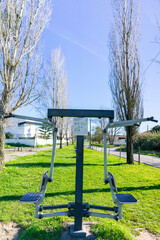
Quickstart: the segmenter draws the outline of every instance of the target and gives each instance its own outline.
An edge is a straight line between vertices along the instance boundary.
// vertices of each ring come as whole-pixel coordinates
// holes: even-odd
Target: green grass
[[[93,141],[91,145],[93,146],[100,147],[104,147],[103,143],[94,142]],[[118,145],[113,145],[107,144],[107,147],[116,147]]]
[[[38,145],[35,147],[40,148],[52,146],[52,144],[47,144],[45,145]]]
[[[88,218],[83,220],[98,221],[98,224],[91,228],[97,235],[97,239],[119,240],[124,239],[129,240],[134,239],[132,234],[136,234],[138,228],[145,228],[156,235],[160,234],[160,169],[141,164],[140,166],[136,163],[133,165],[127,165],[126,160],[110,155],[108,161],[108,171],[111,171],[115,176],[119,192],[123,193],[127,192],[133,194],[138,200],[138,204],[125,205],[122,207],[123,211],[123,219],[118,222],[107,219]],[[34,218],[35,209],[34,204],[21,204],[17,201],[27,192],[35,192],[39,191],[41,177],[44,171],[50,168],[51,151],[44,151],[33,155],[19,158],[16,160],[6,163],[6,168],[0,174],[0,221],[9,222],[13,221],[17,223],[26,230],[18,239],[29,240],[27,239],[47,240],[51,239],[58,240],[64,228],[63,221],[73,221],[73,218],[64,217],[48,218],[39,220]],[[62,149],[57,149],[56,154],[54,174],[54,179],[52,183],[48,183],[45,199],[43,205],[65,204],[69,202],[74,202],[75,178],[75,154],[73,150],[73,145]],[[103,153],[85,148],[84,157],[84,187],[83,201],[91,204],[109,206],[114,206],[111,196],[109,185],[105,185],[103,181]]]

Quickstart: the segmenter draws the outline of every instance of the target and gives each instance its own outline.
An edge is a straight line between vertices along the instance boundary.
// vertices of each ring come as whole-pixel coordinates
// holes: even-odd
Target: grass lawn
[[[128,240],[134,239],[132,234],[138,233],[137,229],[141,229],[145,228],[155,234],[160,235],[160,169],[141,164],[140,166],[136,163],[133,165],[127,165],[125,159],[119,160],[118,157],[110,155],[108,159],[108,171],[111,171],[115,176],[119,192],[123,193],[127,192],[133,194],[138,200],[138,204],[125,205],[122,207],[123,211],[123,219],[118,222],[114,220],[95,218],[84,219],[84,221],[99,221],[92,229],[97,235],[97,239],[102,239],[115,240],[124,239]],[[3,173],[0,173],[0,221],[9,222],[14,221],[26,230],[19,239],[30,240],[34,239],[41,240],[48,240],[50,239],[59,240],[63,227],[63,221],[70,221],[74,220],[73,218],[63,217],[48,218],[39,220],[34,218],[35,209],[33,204],[25,204],[19,203],[19,199],[27,192],[35,192],[39,191],[41,177],[44,171],[50,168],[51,151],[43,151],[33,155],[22,157],[7,163]],[[52,183],[48,183],[45,200],[42,205],[66,204],[69,202],[74,202],[75,178],[75,154],[73,150],[73,145],[62,149],[57,149],[56,154],[54,174],[54,179]],[[114,206],[111,196],[109,185],[105,185],[103,181],[104,177],[103,160],[103,153],[93,150],[86,149],[84,153],[84,190],[83,201],[91,204],[109,206]]]
[[[103,148],[104,147],[103,143],[92,142],[91,146],[92,144],[92,146],[101,147]],[[117,145],[113,145],[107,144],[107,148],[112,147],[117,147],[115,146],[119,147]],[[89,144],[89,143],[88,142],[88,144]]]

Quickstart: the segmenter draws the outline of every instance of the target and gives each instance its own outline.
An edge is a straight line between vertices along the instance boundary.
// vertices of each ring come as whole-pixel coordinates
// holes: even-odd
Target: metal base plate
[[[86,236],[86,227],[82,225],[82,230],[76,231],[74,229],[74,225],[71,225],[70,228],[70,235],[75,238],[85,238]]]

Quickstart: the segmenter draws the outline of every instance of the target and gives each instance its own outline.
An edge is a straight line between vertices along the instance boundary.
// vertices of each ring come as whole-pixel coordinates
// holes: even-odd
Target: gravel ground
[[[19,237],[24,230],[19,227],[19,225],[13,222],[5,224],[6,223],[1,222],[0,225],[0,240],[18,240],[19,238]],[[138,240],[160,240],[160,237],[154,235],[150,233],[146,230],[143,230],[139,236],[135,238]],[[90,233],[90,229],[91,223],[90,226],[87,222],[87,234],[86,238],[76,238],[76,240],[96,240],[95,236]],[[61,240],[74,240],[74,238],[71,238],[69,233],[68,228],[62,235],[60,239]]]
[[[31,155],[36,153],[40,151],[49,150],[53,148],[51,147],[44,147],[42,148],[23,148],[22,151],[15,151],[12,149],[6,149],[5,152],[5,162],[8,162],[13,160],[17,158],[18,157],[29,155]]]

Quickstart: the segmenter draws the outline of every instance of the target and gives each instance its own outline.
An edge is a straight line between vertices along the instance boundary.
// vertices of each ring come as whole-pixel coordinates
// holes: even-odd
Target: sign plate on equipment
[[[88,118],[73,118],[73,135],[76,136],[87,136],[88,134]]]

